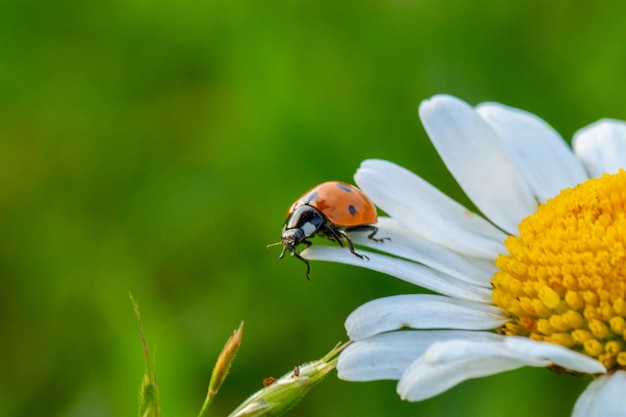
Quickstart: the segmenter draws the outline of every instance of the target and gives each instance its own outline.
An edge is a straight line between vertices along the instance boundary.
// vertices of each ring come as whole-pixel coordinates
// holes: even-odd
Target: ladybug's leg
[[[367,237],[371,240],[382,243],[382,242],[387,241],[385,240],[390,241],[391,239],[387,237],[381,238],[376,238],[374,237],[378,231],[378,227],[373,225],[363,225],[359,226],[352,227],[348,230],[355,231],[370,231],[370,232]]]
[[[294,252],[293,251],[292,255],[301,261],[306,264],[306,277],[310,282],[310,273],[311,269],[309,261],[299,255],[298,253]]]
[[[291,256],[297,258],[306,265],[306,280],[307,278],[310,282],[311,280],[311,264],[298,253],[295,250],[291,252]]]
[[[320,235],[321,235],[337,243],[342,247],[344,247],[345,246],[342,238],[346,237],[345,236],[344,234],[340,234],[340,232],[334,227],[330,225],[326,225],[325,229],[320,231]]]
[[[374,226],[371,226],[371,228],[372,232],[368,235],[368,239],[372,240],[376,242],[381,242],[381,243],[387,240],[387,241],[391,241],[391,238],[387,237],[380,238],[376,238],[374,237],[375,235],[378,231],[378,227]]]
[[[350,252],[354,255],[361,259],[365,259],[369,260],[369,258],[365,255],[360,254],[355,251],[353,244],[351,240],[347,234],[343,231],[339,230],[337,232],[341,237],[345,239],[348,244]]]
[[[306,277],[310,282],[310,273],[311,269],[310,264],[308,260],[304,258],[298,253],[294,250],[291,251],[291,256],[295,257],[305,264],[307,268],[306,271]],[[302,243],[305,243],[307,247],[311,246],[312,242],[303,239]]]
[[[333,226],[327,224],[321,234],[326,237],[338,243],[342,247],[344,247],[344,241],[347,242],[350,252],[354,255],[361,259],[369,259],[366,255],[362,255],[357,253],[350,238],[346,232]],[[354,230],[354,228],[350,228],[350,230]],[[361,226],[357,226],[358,229]]]

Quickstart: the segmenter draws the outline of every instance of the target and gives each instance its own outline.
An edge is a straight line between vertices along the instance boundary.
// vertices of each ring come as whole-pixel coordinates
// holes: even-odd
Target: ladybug
[[[353,231],[370,231],[368,238],[377,242],[381,242],[390,238],[375,238],[378,228],[375,224],[378,219],[376,208],[369,198],[359,189],[347,183],[335,181],[329,181],[316,186],[301,197],[289,208],[282,232],[281,242],[272,245],[283,244],[283,249],[278,259],[282,259],[287,251],[307,265],[306,276],[310,280],[310,263],[296,252],[296,247],[302,243],[309,247],[312,243],[308,239],[316,235],[324,237],[337,243],[342,247],[347,244],[351,253],[361,259],[369,259],[364,255],[357,253],[350,238],[346,232]]]

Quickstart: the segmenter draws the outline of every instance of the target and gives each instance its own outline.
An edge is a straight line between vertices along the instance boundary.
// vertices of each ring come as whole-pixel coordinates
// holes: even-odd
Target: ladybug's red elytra
[[[307,239],[317,235],[325,237],[337,243],[342,247],[347,243],[349,249],[352,254],[362,259],[367,257],[356,252],[351,240],[346,232],[351,231],[370,231],[368,238],[378,242],[390,239],[388,238],[379,239],[374,237],[378,230],[375,224],[378,219],[376,207],[364,193],[357,188],[349,184],[336,181],[329,181],[316,186],[301,197],[291,206],[287,213],[287,218],[283,227],[281,242],[284,247],[279,257],[281,260],[287,252],[307,265],[306,278],[310,279],[310,263],[296,252],[296,247],[302,243],[309,247],[312,243]]]

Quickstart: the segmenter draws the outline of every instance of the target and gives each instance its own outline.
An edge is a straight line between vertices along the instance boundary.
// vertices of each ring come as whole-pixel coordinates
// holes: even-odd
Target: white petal
[[[347,333],[351,340],[361,340],[372,336],[376,334],[404,328],[421,329],[448,329],[471,330],[485,330],[498,328],[508,320],[506,312],[494,306],[459,300],[439,295],[425,294],[406,294],[375,299],[360,306],[349,315],[345,323]]]
[[[591,383],[578,399],[573,410],[572,417],[586,417],[591,416],[614,417],[621,417],[626,415],[626,376],[626,372],[619,370],[610,375],[602,375]]]
[[[621,168],[626,168],[626,122],[617,120],[604,119],[587,126],[575,133],[573,140],[573,146],[576,153],[584,165],[591,177],[598,177],[605,173],[616,173]]]
[[[528,366],[546,366],[549,364],[554,364],[571,371],[589,374],[594,374],[606,372],[606,368],[598,361],[586,355],[582,354],[561,346],[549,343],[534,341],[524,337],[506,336],[502,336],[503,340],[504,348],[509,351],[512,355],[523,359]]]
[[[427,352],[428,356],[424,356],[409,366],[398,383],[397,391],[402,399],[410,401],[421,401],[435,396],[453,387],[466,380],[501,373],[525,366],[519,361],[498,357],[490,351],[491,343],[474,343],[462,340],[434,344]],[[466,357],[452,362],[446,357],[439,358],[436,354],[445,349],[447,345],[455,345],[454,349],[462,349]]]
[[[468,196],[487,218],[511,234],[515,234],[519,223],[527,216],[535,211],[537,203],[530,190],[506,154],[497,135],[488,123],[477,114],[475,110],[466,103],[453,97],[441,95],[421,103],[419,113],[423,124],[436,149],[451,173]]]
[[[461,253],[491,259],[504,251],[502,243],[507,236],[478,215],[471,212],[411,172],[393,163],[380,160],[365,160],[355,175],[355,181],[374,203],[396,220],[416,233],[432,241]]]
[[[488,342],[467,340],[453,340],[434,344],[417,360],[408,367],[398,384],[398,392],[403,399],[418,401],[437,395],[466,380],[495,374],[515,369],[524,366],[546,367],[552,365],[558,365],[574,371],[589,373],[598,373],[607,371],[598,361],[560,346],[542,342],[536,342],[524,337],[500,336],[500,341],[492,341]]]
[[[492,303],[491,290],[464,282],[432,269],[412,262],[392,257],[359,250],[359,254],[365,255],[370,259],[361,259],[354,255],[346,248],[316,245],[303,250],[300,255],[309,260],[323,260],[359,266],[387,274],[438,293],[461,299],[485,303]]]
[[[572,187],[587,179],[587,175],[579,160],[575,157],[572,151],[559,134],[543,120],[530,113],[495,103],[485,103],[478,106],[476,110],[491,126],[497,134],[505,150],[530,188],[540,201],[544,202],[558,194],[562,190],[568,187]]]
[[[487,332],[448,330],[426,331],[408,331],[403,331],[380,334],[370,338],[350,344],[340,355],[337,366],[338,374],[341,379],[353,381],[368,381],[386,379],[399,380],[407,367],[419,357],[435,342],[456,339],[466,339],[487,341],[496,339],[500,336]]]
[[[414,261],[450,275],[464,281],[491,289],[490,281],[497,269],[493,261],[465,256],[445,247],[436,244],[415,233],[399,223],[394,219],[382,216],[377,223],[378,230],[377,237],[390,239],[383,242],[375,242],[367,237],[368,233],[354,232],[349,234],[354,243],[373,248],[377,250]]]

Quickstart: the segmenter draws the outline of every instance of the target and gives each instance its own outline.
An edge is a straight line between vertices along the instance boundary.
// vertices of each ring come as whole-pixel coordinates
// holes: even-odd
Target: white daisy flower
[[[572,415],[626,415],[626,308],[626,170],[626,122],[604,119],[580,130],[573,138],[573,152],[550,126],[535,115],[495,103],[484,103],[474,108],[455,97],[440,95],[422,103],[419,112],[423,125],[447,167],[484,217],[474,214],[404,168],[382,160],[366,160],[355,175],[356,184],[390,217],[380,217],[378,235],[392,240],[376,244],[363,235],[352,234],[354,242],[377,251],[360,251],[370,259],[360,259],[343,248],[315,245],[301,252],[306,259],[333,261],[365,267],[399,278],[439,294],[406,294],[377,299],[358,307],[344,323],[352,343],[340,356],[337,368],[340,378],[355,381],[398,379],[397,391],[402,399],[418,401],[433,397],[466,380],[486,376],[526,366],[547,367],[555,371],[594,376],[594,380],[577,401]]]

